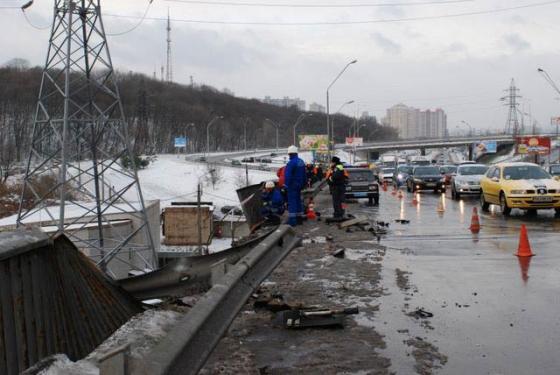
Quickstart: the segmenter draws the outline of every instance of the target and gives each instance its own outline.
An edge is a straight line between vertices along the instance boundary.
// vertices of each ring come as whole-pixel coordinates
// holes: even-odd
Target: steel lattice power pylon
[[[104,271],[110,262],[121,261],[142,269],[156,266],[156,254],[136,170],[129,165],[134,163],[119,93],[101,15],[100,0],[55,0],[54,17],[34,122],[32,141],[18,217],[18,227],[36,221],[56,223],[56,233],[64,233],[95,260]],[[115,213],[132,220],[131,230],[115,229]],[[48,180],[55,181],[52,188],[44,189]],[[85,238],[82,231],[86,230],[91,234]]]
[[[512,77],[511,83],[509,89],[505,90],[508,94],[507,96],[501,98],[501,100],[507,102],[506,104],[509,108],[508,118],[506,122],[505,132],[507,134],[511,133],[514,137],[519,135],[523,129],[520,129],[518,117],[519,105],[519,99],[522,97],[518,95],[519,89],[515,86],[515,82]]]

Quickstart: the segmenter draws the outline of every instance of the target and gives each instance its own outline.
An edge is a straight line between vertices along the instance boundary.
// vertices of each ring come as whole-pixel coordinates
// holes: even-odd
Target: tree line
[[[207,146],[207,124],[218,116],[223,117],[215,121],[210,130],[210,151],[244,150],[246,143],[247,149],[262,148],[273,148],[276,144],[276,126],[266,119],[272,120],[279,127],[279,147],[287,147],[293,143],[293,125],[303,112],[295,107],[285,108],[263,103],[256,99],[238,98],[207,85],[192,86],[165,82],[134,72],[117,72],[117,79],[134,154],[174,153],[174,137],[186,136],[189,140],[187,152],[204,152]],[[0,68],[0,178],[6,178],[6,172],[15,166],[21,166],[26,158],[32,132],[33,121],[41,80],[42,68],[31,67],[24,60],[15,59]],[[375,117],[359,118],[360,134],[366,140],[388,140],[397,138],[394,129],[380,126]],[[326,115],[322,113],[309,113],[297,128],[299,134],[322,134],[326,132]],[[334,123],[334,136],[337,143],[343,142],[356,120],[347,116],[338,114],[331,117]]]

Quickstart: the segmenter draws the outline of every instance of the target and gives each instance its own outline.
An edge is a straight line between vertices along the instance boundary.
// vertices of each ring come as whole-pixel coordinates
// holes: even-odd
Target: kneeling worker
[[[280,218],[283,214],[285,210],[285,204],[284,195],[281,190],[277,187],[273,181],[267,181],[261,194],[262,206],[261,212],[266,221],[271,224],[277,225],[281,223],[281,219]]]

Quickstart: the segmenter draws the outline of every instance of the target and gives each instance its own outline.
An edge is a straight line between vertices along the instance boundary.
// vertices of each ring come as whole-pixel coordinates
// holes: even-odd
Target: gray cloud
[[[503,36],[503,40],[508,47],[517,52],[523,51],[531,48],[531,44],[517,33],[510,33],[512,34],[507,34]]]
[[[398,54],[402,51],[402,46],[396,42],[388,38],[382,34],[378,32],[371,34],[371,37],[377,45],[385,51],[385,52],[393,54]]]

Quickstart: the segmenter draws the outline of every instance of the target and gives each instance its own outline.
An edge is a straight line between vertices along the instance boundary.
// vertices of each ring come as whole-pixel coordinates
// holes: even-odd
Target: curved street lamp
[[[461,123],[466,124],[464,125],[468,126],[469,130],[469,136],[472,137],[473,135],[473,130],[471,125],[467,122],[463,120],[461,120]]]
[[[296,121],[293,127],[293,145],[296,145],[296,130],[299,125],[305,118],[306,117],[311,117],[312,115],[310,112],[309,114],[303,113],[305,114],[301,114]]]
[[[209,154],[210,150],[210,139],[209,132],[210,128],[217,120],[225,118],[222,116],[215,116],[207,125],[206,129],[207,135],[207,142],[206,149],[207,155]]]
[[[280,124],[279,124],[268,118],[267,119],[266,117],[265,122],[269,121],[267,122],[271,123],[276,129],[276,151],[278,151],[279,147],[279,132]]]
[[[329,92],[331,88],[345,71],[347,70],[349,66],[356,63],[358,61],[355,59],[351,61],[350,61],[335,78],[332,82],[327,88],[326,93],[326,100],[327,122],[327,134],[329,146],[329,151],[331,148],[331,133],[332,131],[330,123],[330,107]]]

